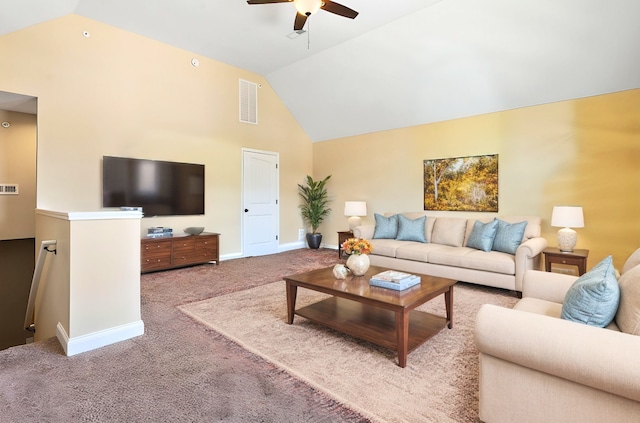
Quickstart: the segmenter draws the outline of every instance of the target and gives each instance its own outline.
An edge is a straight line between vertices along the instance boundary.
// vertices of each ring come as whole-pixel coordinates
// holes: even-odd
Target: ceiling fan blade
[[[305,24],[308,17],[308,16],[300,14],[301,13],[296,13],[296,15],[294,23],[294,30],[297,31],[302,30]]]
[[[291,0],[247,0],[247,3],[251,5],[260,4],[266,4],[281,3],[285,3],[293,1]]]
[[[354,19],[358,14],[358,12],[354,10],[335,2],[329,0],[325,0],[320,8],[328,12],[352,19]]]

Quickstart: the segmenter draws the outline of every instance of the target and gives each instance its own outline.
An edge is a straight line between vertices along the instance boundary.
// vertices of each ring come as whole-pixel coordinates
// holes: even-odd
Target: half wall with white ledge
[[[141,317],[140,278],[140,227],[142,212],[132,211],[65,212],[36,209],[36,245],[47,239],[57,240],[55,257],[47,260],[43,268],[36,298],[34,316],[36,341],[56,336],[68,356],[77,354],[144,334],[144,324]]]

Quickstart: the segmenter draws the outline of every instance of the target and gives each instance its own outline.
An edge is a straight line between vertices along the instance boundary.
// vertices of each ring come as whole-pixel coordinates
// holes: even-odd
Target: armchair
[[[475,339],[479,354],[480,379],[479,383],[480,419],[489,423],[512,422],[540,422],[555,421],[587,423],[608,421],[623,422],[636,422],[640,417],[640,367],[637,363],[640,356],[640,335],[619,331],[634,326],[627,323],[629,315],[636,320],[640,314],[640,265],[632,262],[640,257],[640,248],[626,263],[620,280],[621,300],[616,319],[604,329],[561,319],[562,303],[567,292],[578,277],[532,270],[525,272],[523,283],[523,297],[512,310],[491,305],[483,305],[476,318]]]

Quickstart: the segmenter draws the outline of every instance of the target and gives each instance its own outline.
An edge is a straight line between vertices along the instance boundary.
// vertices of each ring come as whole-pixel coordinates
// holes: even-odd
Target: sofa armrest
[[[536,237],[527,240],[520,244],[516,251],[515,258],[515,287],[516,291],[522,292],[523,280],[524,274],[527,270],[538,269],[540,268],[541,256],[542,251],[547,247],[547,242],[545,238],[540,237]]]
[[[523,280],[523,297],[530,297],[562,304],[568,290],[578,277],[570,275],[534,270],[530,270],[525,272]]]
[[[375,225],[360,225],[362,226],[358,226],[353,229],[354,237],[359,238],[369,239],[369,240],[373,238],[374,233],[375,229]]]
[[[514,364],[637,401],[640,401],[640,368],[637,364],[637,359],[640,355],[640,337],[607,329],[593,327],[552,317],[485,304],[477,314],[475,330],[475,341],[479,352]]]

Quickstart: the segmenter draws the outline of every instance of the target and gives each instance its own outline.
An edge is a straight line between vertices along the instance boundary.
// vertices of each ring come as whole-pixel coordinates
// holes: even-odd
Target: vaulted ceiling
[[[0,0],[0,35],[67,14],[76,14],[136,33],[223,62],[261,74],[265,77],[312,140],[319,141],[618,91],[640,88],[640,0],[338,0],[342,4],[360,12],[356,19],[351,20],[321,10],[310,17],[302,35],[293,31],[294,4],[249,5],[243,0]]]

